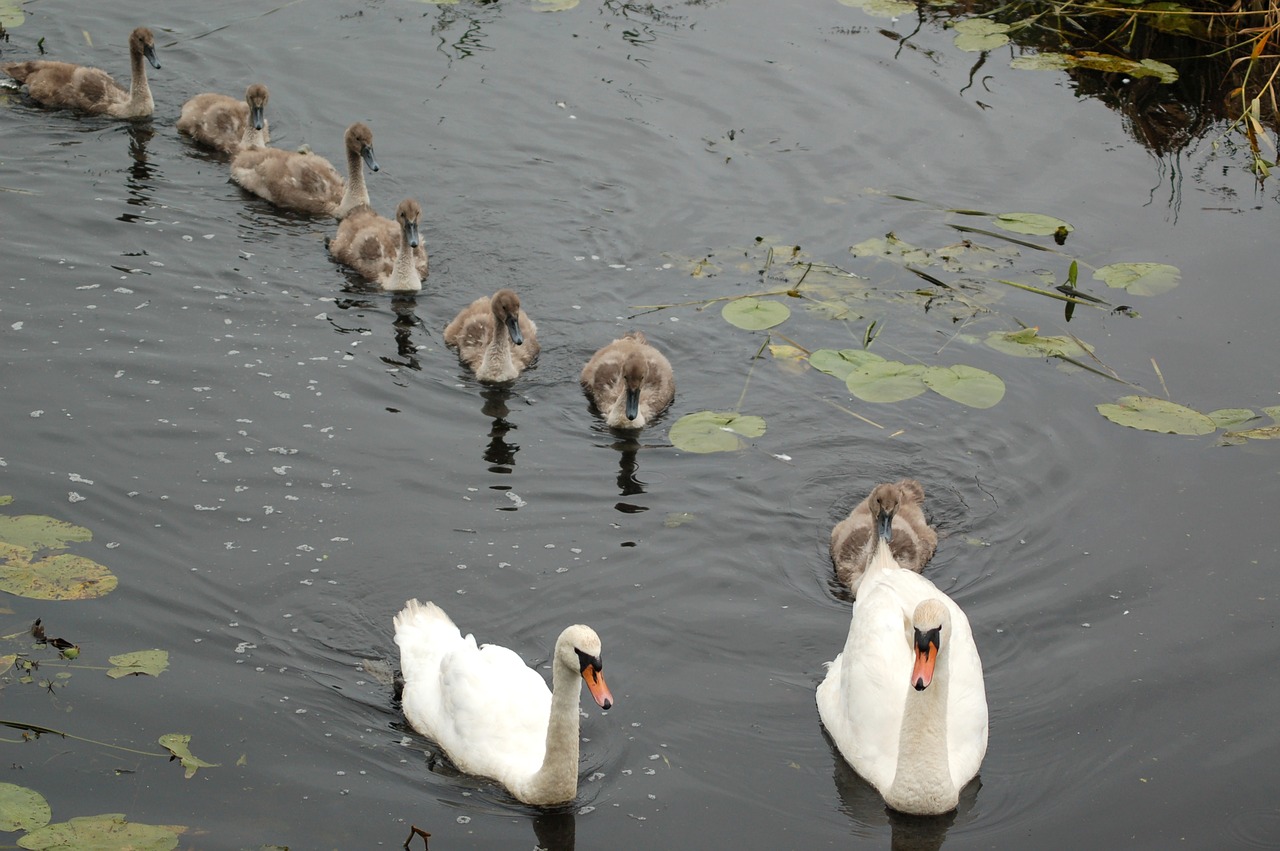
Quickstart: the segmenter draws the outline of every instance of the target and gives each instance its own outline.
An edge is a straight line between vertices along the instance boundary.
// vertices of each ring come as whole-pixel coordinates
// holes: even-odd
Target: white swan
[[[244,148],[263,147],[269,142],[269,126],[264,116],[264,110],[269,98],[267,86],[253,83],[247,89],[243,101],[218,93],[200,93],[184,103],[176,127],[178,131],[205,146],[227,153],[234,153]]]
[[[432,602],[423,604],[414,598],[394,617],[395,639],[400,648],[403,679],[402,710],[413,728],[436,742],[461,771],[498,780],[521,802],[542,806],[569,803],[577,792],[579,743],[579,695],[584,681],[597,704],[607,710],[614,702],[602,675],[601,646],[596,632],[584,625],[568,626],[559,637],[551,660],[553,689],[512,650],[489,643],[478,647],[472,634],[464,638],[447,614]]]
[[[513,380],[536,359],[541,349],[536,336],[537,326],[522,309],[519,297],[513,290],[503,288],[493,295],[478,298],[460,312],[445,328],[444,340],[447,345],[457,348],[460,360],[474,371],[478,380],[488,383],[501,383]]]
[[[901,567],[919,573],[934,554],[937,544],[937,532],[928,525],[922,510],[924,491],[918,480],[905,478],[892,485],[880,485],[879,498],[883,501],[892,495],[892,535],[890,547],[893,558]],[[856,596],[865,571],[877,548],[878,538],[870,507],[871,500],[870,496],[854,506],[846,518],[837,523],[831,532],[830,552],[838,579]]]
[[[254,147],[241,150],[231,161],[231,178],[245,189],[280,207],[311,215],[327,215],[340,219],[357,206],[370,204],[364,178],[363,165],[375,172],[380,170],[372,149],[372,132],[365,123],[357,122],[348,127],[343,137],[349,178],[345,181],[329,160],[312,153],[304,153],[267,147]]]
[[[831,664],[815,695],[821,720],[845,759],[882,794],[890,808],[910,814],[935,815],[955,809],[960,791],[977,773],[988,745],[988,712],[982,668],[968,620],[961,609],[926,578],[897,566],[888,543],[893,514],[880,500],[882,484],[871,493],[871,509],[879,530],[879,543],[861,584],[844,650]]]
[[[649,343],[643,332],[633,331],[599,349],[584,367],[580,377],[582,387],[611,428],[637,430],[647,425],[671,404],[675,390],[673,370],[667,358]]]
[[[343,219],[336,235],[328,246],[334,258],[352,268],[368,281],[378,284],[384,290],[394,292],[419,292],[422,287],[422,279],[428,275],[428,256],[421,242],[418,228],[422,207],[413,199],[406,198],[397,206],[395,222],[380,216],[366,205],[354,209]]]
[[[93,114],[104,114],[120,118],[138,118],[151,116],[154,106],[143,63],[144,57],[156,70],[161,67],[156,58],[153,34],[147,27],[138,27],[130,34],[131,82],[129,90],[125,90],[107,73],[97,68],[56,61],[37,60],[4,64],[0,69],[21,84],[25,84],[32,99],[45,106],[71,109]]]

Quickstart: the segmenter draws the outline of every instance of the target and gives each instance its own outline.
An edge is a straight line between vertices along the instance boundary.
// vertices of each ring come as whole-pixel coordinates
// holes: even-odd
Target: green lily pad
[[[84,527],[79,527],[65,521],[42,515],[26,515],[12,516],[0,515],[0,542],[8,543],[31,550],[54,549],[65,549],[70,542],[84,542],[92,539],[92,532]]]
[[[727,303],[722,310],[722,317],[731,324],[747,330],[763,330],[780,324],[790,316],[790,308],[779,302],[751,297],[743,297]]]
[[[948,367],[929,367],[922,376],[922,382],[931,389],[947,398],[970,407],[985,409],[996,405],[1005,395],[1005,384],[999,377],[987,371],[961,364]]]
[[[676,447],[685,451],[703,453],[739,450],[747,445],[743,437],[751,438],[760,437],[765,433],[766,425],[763,418],[756,416],[746,416],[731,412],[702,411],[682,416],[670,429],[669,438]]]
[[[113,678],[120,678],[125,676],[145,674],[156,677],[168,668],[169,660],[168,651],[157,649],[115,655],[109,658],[109,662],[115,666],[106,673]]]
[[[13,497],[10,495],[0,495],[0,506],[8,505],[13,502]]]
[[[1190,435],[1201,435],[1213,432],[1218,428],[1209,417],[1195,410],[1170,401],[1152,397],[1126,396],[1118,400],[1115,404],[1107,403],[1096,405],[1098,412],[1108,419],[1126,427],[1157,432]]]
[[[8,783],[0,783],[0,831],[10,832],[35,830],[48,824],[51,818],[51,809],[47,801],[40,793],[26,787]]]
[[[846,386],[852,394],[863,401],[881,403],[890,403],[906,400],[922,394],[927,388],[921,379],[926,368],[922,365],[883,360],[866,363],[850,371],[846,378]]]
[[[1086,355],[1094,349],[1087,344],[1082,345],[1072,338],[1064,336],[1042,336],[1038,334],[1038,329],[1033,327],[1011,332],[992,331],[985,340],[986,345],[998,351],[1018,357],[1047,357],[1062,356],[1075,358]]]
[[[34,599],[57,600],[90,599],[106,595],[116,588],[118,581],[109,569],[87,558],[68,554],[61,554],[33,560],[35,554],[26,548],[0,541],[0,591]]]
[[[841,380],[846,380],[851,371],[863,365],[874,362],[883,362],[884,358],[867,350],[861,349],[848,349],[842,350],[820,349],[812,352],[809,356],[809,363],[816,369]]]
[[[194,776],[198,768],[219,767],[219,764],[212,764],[199,759],[192,755],[189,748],[191,735],[171,733],[160,736],[158,742],[180,760],[185,769],[184,778],[189,779]]]
[[[877,17],[892,18],[910,14],[915,11],[915,5],[899,0],[837,0],[842,5],[861,9],[869,14]]]
[[[1068,232],[1074,231],[1073,226],[1063,220],[1047,215],[1035,213],[1001,213],[991,221],[999,227],[1007,231],[1028,235],[1053,236],[1061,230]]]
[[[0,26],[7,30],[11,30],[20,26],[24,23],[25,15],[20,3],[13,0],[0,0]]]
[[[144,851],[170,851],[178,846],[180,835],[186,832],[187,827],[178,825],[152,825],[128,822],[123,814],[104,814],[100,815],[73,818],[66,822],[49,825],[26,834],[16,842],[19,847],[33,851]]]
[[[954,42],[958,49],[969,52],[980,52],[995,49],[1009,43],[1009,25],[984,18],[970,18],[958,21],[954,25],[955,35]]]
[[[1258,416],[1250,409],[1220,409],[1205,414],[1220,428],[1227,428],[1247,422]]]
[[[931,252],[901,240],[893,234],[889,234],[882,238],[872,238],[850,247],[850,253],[856,257],[881,257],[915,265],[933,265],[937,262]]]
[[[532,0],[531,5],[532,10],[536,12],[553,12],[564,11],[572,9],[579,5],[580,0]]]
[[[1157,295],[1168,291],[1176,287],[1180,281],[1180,269],[1166,264],[1147,262],[1109,264],[1094,271],[1093,277],[1106,283],[1109,287],[1124,289],[1133,295]]]

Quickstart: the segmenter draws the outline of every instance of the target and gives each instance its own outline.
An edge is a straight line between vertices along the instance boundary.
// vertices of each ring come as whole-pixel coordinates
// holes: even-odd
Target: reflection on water
[[[539,851],[575,851],[576,817],[574,813],[570,812],[539,812],[533,818],[532,822]]]
[[[413,330],[418,327],[423,327],[421,319],[416,315],[416,297],[412,295],[396,294],[392,299],[392,309],[395,315],[393,326],[397,352],[397,358],[383,356],[379,359],[388,365],[400,367],[417,371],[421,370],[421,364],[417,356],[418,346],[413,340]]]
[[[618,477],[617,482],[621,496],[632,496],[645,493],[644,483],[637,478],[638,469],[637,454],[641,445],[633,438],[617,441],[614,446],[620,453]]]
[[[153,207],[154,180],[157,169],[149,163],[147,145],[155,134],[151,120],[129,122],[126,129],[129,139],[129,152],[132,163],[128,168],[128,176],[125,182],[127,192],[126,205],[148,208]],[[151,220],[147,217],[130,213],[122,213],[116,220],[128,223]]]
[[[513,430],[517,427],[506,419],[510,411],[507,403],[513,395],[506,387],[483,387],[480,392],[484,401],[481,410],[484,415],[493,418],[489,434],[490,439],[483,454],[483,458],[489,465],[488,470],[493,473],[510,474],[514,465],[515,454],[519,451],[520,445],[508,442],[505,438],[508,432]]]
[[[866,835],[888,822],[892,835],[891,847],[896,851],[936,851],[942,847],[952,826],[959,820],[963,823],[974,808],[981,784],[980,777],[976,777],[961,790],[958,807],[955,811],[938,816],[914,816],[900,813],[888,808],[879,792],[849,765],[824,730],[823,735],[831,748],[833,761],[833,778],[841,803],[841,810],[856,823],[858,835]]]

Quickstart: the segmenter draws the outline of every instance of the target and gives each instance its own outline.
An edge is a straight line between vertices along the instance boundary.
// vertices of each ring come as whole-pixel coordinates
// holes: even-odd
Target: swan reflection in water
[[[501,474],[510,474],[514,465],[515,457],[520,448],[518,444],[507,442],[506,435],[518,427],[507,419],[510,412],[508,402],[514,397],[509,387],[489,386],[481,386],[480,394],[483,401],[481,412],[492,420],[489,432],[489,442],[483,451],[483,460],[489,464],[489,472]]]
[[[535,814],[532,823],[539,851],[574,851],[576,842],[576,815],[572,810],[564,811],[548,810]]]
[[[125,184],[127,195],[125,203],[132,207],[147,208],[153,207],[154,180],[157,170],[150,162],[147,147],[155,132],[152,122],[148,120],[129,122],[125,129],[129,139],[130,166],[128,166]],[[116,220],[128,223],[142,222],[146,223],[153,220],[145,214],[125,212],[118,216]]]

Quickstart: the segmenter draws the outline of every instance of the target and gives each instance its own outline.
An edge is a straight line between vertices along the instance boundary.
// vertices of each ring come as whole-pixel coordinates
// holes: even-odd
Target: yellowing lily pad
[[[9,783],[0,783],[0,831],[9,832],[35,830],[48,824],[51,818],[51,809],[46,799],[39,793],[29,788]]]
[[[766,427],[764,419],[757,416],[748,416],[730,412],[701,411],[683,416],[671,427],[669,438],[676,447],[685,451],[703,453],[739,450],[747,445],[743,438],[755,438],[765,434]]]
[[[0,515],[0,542],[8,543],[31,550],[54,549],[65,549],[70,542],[84,542],[92,539],[92,534],[90,530],[67,522],[43,515],[24,515],[14,516]]]
[[[1180,273],[1179,268],[1166,264],[1146,262],[1112,264],[1101,267],[1094,272],[1093,277],[1106,283],[1109,287],[1124,289],[1133,295],[1158,295],[1174,288],[1180,283]]]
[[[884,358],[867,350],[861,349],[846,349],[842,350],[820,349],[812,352],[809,356],[809,363],[816,369],[843,381],[847,379],[850,372],[863,365],[874,362],[883,362]]]
[[[1010,64],[1013,68],[1036,70],[1063,70],[1069,68],[1079,68],[1128,74],[1134,77],[1155,77],[1164,83],[1172,83],[1178,79],[1178,73],[1172,66],[1152,59],[1137,61],[1117,56],[1086,51],[1073,54],[1045,52],[1033,55],[1016,57]]]
[[[955,35],[954,42],[958,49],[969,52],[978,52],[992,50],[1009,43],[1009,25],[984,18],[970,18],[958,21],[954,25]]]
[[[0,591],[34,599],[57,600],[90,599],[106,595],[116,588],[118,581],[108,568],[87,558],[68,554],[62,554],[35,559],[35,554],[29,549],[0,541]]]
[[[1033,327],[1011,332],[992,331],[985,340],[986,345],[998,351],[1018,357],[1052,357],[1056,356],[1079,357],[1087,354],[1093,350],[1088,344],[1082,345],[1073,338],[1064,336],[1040,336],[1037,328]]]
[[[747,330],[763,330],[780,324],[790,316],[790,309],[785,305],[776,301],[759,299],[754,297],[743,297],[728,302],[722,309],[722,317],[731,324]]]
[[[1116,404],[1106,403],[1095,406],[1101,415],[1112,421],[1127,427],[1156,432],[1189,435],[1209,434],[1218,428],[1207,415],[1170,401],[1153,397],[1127,396],[1117,400]]]
[[[20,26],[24,23],[25,15],[20,3],[15,0],[0,0],[0,26],[7,30],[11,30]]]
[[[28,833],[16,841],[18,846],[29,851],[119,851],[170,851],[178,846],[180,835],[186,832],[187,827],[178,825],[151,825],[128,822],[123,814],[104,814],[93,816],[73,818],[66,822],[49,825]]]
[[[189,747],[191,735],[171,733],[160,736],[158,742],[180,760],[186,770],[184,776],[187,780],[193,777],[199,768],[219,767],[219,765],[206,762],[195,757],[191,753]]]
[[[532,0],[531,5],[532,10],[536,12],[553,12],[564,11],[572,9],[579,5],[580,0]]]
[[[949,399],[971,407],[983,409],[992,407],[1002,399],[1005,393],[1005,384],[999,377],[987,371],[961,364],[948,367],[931,367],[924,372],[922,380],[929,388]]]
[[[927,389],[921,378],[926,368],[922,365],[885,360],[868,362],[850,371],[846,378],[846,386],[852,394],[863,401],[879,403],[889,403],[901,401],[920,395]]]
[[[1070,232],[1074,230],[1073,226],[1063,220],[1047,215],[1036,213],[1001,213],[992,220],[998,227],[1011,232],[1030,235],[1053,236],[1061,231]]]
[[[1229,438],[1241,438],[1257,440],[1261,440],[1280,439],[1280,426],[1267,426],[1247,430],[1227,432],[1225,436]]]
[[[169,662],[169,655],[166,650],[154,649],[110,656],[109,661],[114,667],[107,672],[108,676],[115,678],[120,678],[125,676],[145,674],[153,676],[157,676],[167,669]]]

